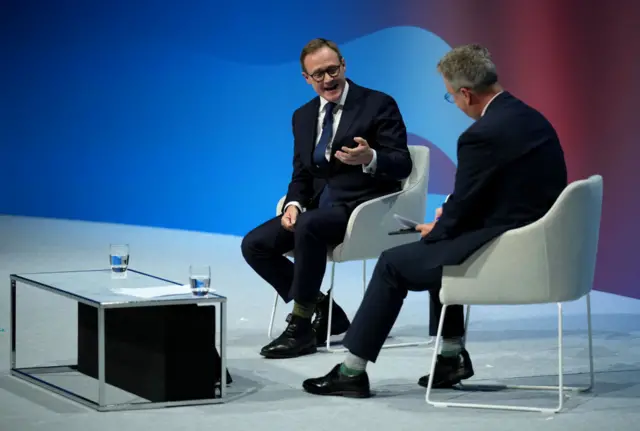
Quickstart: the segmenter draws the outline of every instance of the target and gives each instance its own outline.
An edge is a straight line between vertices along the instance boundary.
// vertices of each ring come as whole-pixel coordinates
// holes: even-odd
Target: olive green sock
[[[313,315],[315,311],[315,304],[302,304],[294,301],[294,305],[292,314],[299,317],[306,318],[310,319]]]
[[[445,357],[454,357],[461,353],[463,347],[462,342],[462,337],[455,337],[453,338],[449,338],[443,339],[441,351],[441,355]]]

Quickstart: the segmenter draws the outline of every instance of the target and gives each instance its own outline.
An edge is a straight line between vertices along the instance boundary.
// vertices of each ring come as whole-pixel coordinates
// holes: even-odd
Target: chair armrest
[[[518,304],[533,304],[554,302],[553,294],[550,290],[547,245],[544,226],[536,222],[527,226],[506,232],[499,237],[484,245],[461,265],[444,267],[440,298],[443,304],[513,305]]]
[[[421,223],[424,221],[426,209],[426,194],[421,188],[415,187],[370,200],[359,205],[352,214],[349,220],[344,242],[335,248],[332,254],[332,259],[337,262],[378,258],[383,251],[396,246],[416,241],[420,239],[419,233],[398,235],[388,235],[389,232],[398,230],[402,227],[392,216],[396,214]]]
[[[286,195],[285,194],[278,202],[276,208],[276,216],[279,216],[281,213],[283,209],[284,204],[286,197]]]

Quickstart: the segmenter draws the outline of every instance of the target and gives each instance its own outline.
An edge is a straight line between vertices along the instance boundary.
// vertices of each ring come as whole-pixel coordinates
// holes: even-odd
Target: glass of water
[[[129,248],[128,244],[111,244],[110,249],[110,264],[112,273],[119,274],[125,274],[128,268],[129,262]]]
[[[211,271],[210,266],[202,265],[190,265],[190,284],[191,290],[194,296],[203,297],[209,293],[211,280]]]

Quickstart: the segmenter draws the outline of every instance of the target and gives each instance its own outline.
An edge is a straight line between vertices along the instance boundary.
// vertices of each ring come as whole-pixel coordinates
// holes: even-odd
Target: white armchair
[[[603,181],[601,176],[595,175],[588,179],[576,181],[568,185],[546,215],[539,220],[527,226],[509,231],[480,249],[461,265],[444,267],[442,288],[439,296],[443,305],[431,367],[431,375],[426,393],[426,400],[429,404],[440,407],[464,407],[545,412],[557,412],[563,409],[564,391],[588,391],[594,386],[594,376],[590,298],[594,277],[602,207]],[[446,309],[449,305],[458,304],[467,305],[467,323],[471,305],[511,305],[557,303],[558,313],[558,386],[499,386],[500,388],[546,390],[558,391],[558,406],[551,408],[432,401],[431,396],[434,371]],[[563,385],[563,322],[562,303],[579,299],[586,295],[587,324],[589,355],[590,383],[588,387],[568,387]]]
[[[396,214],[421,223],[425,220],[429,165],[429,148],[421,146],[409,146],[413,166],[412,173],[403,182],[401,191],[374,199],[361,204],[351,214],[343,242],[328,252],[328,261],[332,262],[329,297],[333,301],[335,268],[335,263],[363,260],[363,294],[367,287],[366,272],[366,260],[377,258],[385,250],[400,245],[416,241],[420,238],[418,233],[391,236],[387,233],[401,228],[392,215]],[[276,293],[268,331],[268,336],[272,339],[273,326],[279,297]],[[392,347],[414,346],[429,344],[429,340],[422,342],[387,344],[385,348]],[[330,329],[326,339],[326,349],[330,352],[338,352],[346,350],[330,348]],[[280,214],[285,196],[278,203],[275,214]],[[332,307],[329,308],[328,324],[331,329],[332,315]],[[294,255],[290,252],[285,255],[292,257]]]

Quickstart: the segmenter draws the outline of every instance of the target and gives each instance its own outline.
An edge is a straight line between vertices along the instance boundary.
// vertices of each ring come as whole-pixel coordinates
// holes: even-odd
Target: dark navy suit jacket
[[[422,241],[429,245],[430,266],[456,265],[461,263],[483,245],[506,231],[532,223],[546,214],[567,184],[567,175],[564,154],[555,130],[542,114],[507,92],[502,92],[489,104],[484,115],[467,129],[459,138],[457,151],[458,163],[453,192],[443,207],[443,214],[432,231]]]
[[[332,205],[345,205],[352,211],[356,206],[368,200],[400,190],[402,180],[410,175],[412,168],[412,162],[407,145],[407,134],[404,122],[395,100],[387,94],[357,85],[349,80],[349,89],[344,105],[339,126],[334,137],[330,161],[327,167],[321,168],[315,166],[312,160],[317,134],[317,122],[320,104],[320,98],[316,97],[295,111],[292,120],[294,144],[293,173],[283,208],[288,202],[297,201],[304,207],[311,209],[317,207],[319,195],[326,185],[331,189]],[[335,158],[335,152],[344,146],[352,148],[358,147],[353,137],[363,137],[377,153],[377,167],[374,174],[364,173],[361,165],[353,166],[344,164]]]

